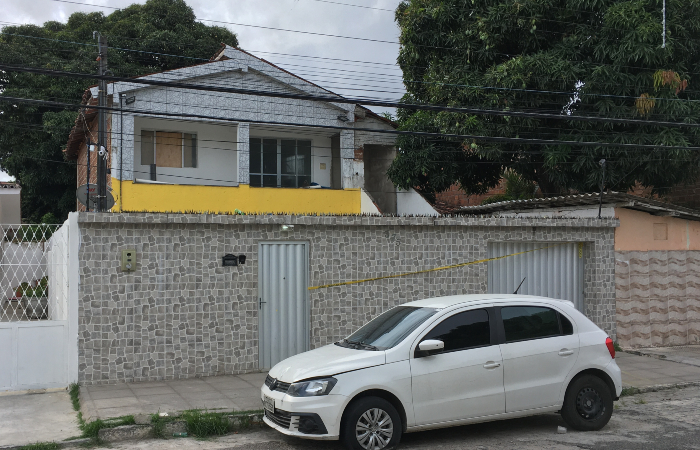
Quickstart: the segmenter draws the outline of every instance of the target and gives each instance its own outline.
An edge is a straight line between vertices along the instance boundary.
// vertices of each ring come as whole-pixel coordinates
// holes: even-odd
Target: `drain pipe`
[[[123,101],[126,95],[122,93],[119,98],[120,112],[120,160],[119,177],[120,181],[119,186],[119,194],[120,212],[123,212],[123,198],[122,193],[123,171],[123,138],[124,134],[123,127]]]

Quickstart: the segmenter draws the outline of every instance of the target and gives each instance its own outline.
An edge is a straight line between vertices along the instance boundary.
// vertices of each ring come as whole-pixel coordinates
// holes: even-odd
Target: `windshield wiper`
[[[379,349],[378,348],[372,345],[359,341],[352,341],[345,339],[344,340],[347,344],[366,349],[375,351]]]

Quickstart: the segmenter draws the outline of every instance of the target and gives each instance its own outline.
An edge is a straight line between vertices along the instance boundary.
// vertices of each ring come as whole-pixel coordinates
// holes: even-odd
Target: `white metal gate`
[[[309,329],[310,311],[308,301],[308,244],[304,242],[260,242],[259,247],[259,365],[261,369],[269,369],[280,361],[309,349]]]
[[[69,252],[71,238],[69,220],[63,226],[42,224],[32,225],[0,225],[0,391],[65,387],[77,377],[77,345],[74,349],[69,342],[77,343],[76,336],[77,320],[77,309],[72,312],[69,302],[69,280],[71,276],[69,269]],[[77,218],[73,217],[73,230],[77,235]],[[77,245],[77,238],[73,236],[73,243]],[[77,289],[75,278],[72,286]],[[72,293],[77,297],[77,290]]]
[[[584,270],[583,243],[550,243],[494,242],[488,244],[488,257],[490,258],[528,251],[527,253],[488,262],[488,293],[495,293],[512,294],[524,279],[518,293],[528,295],[535,295],[572,301],[579,311],[584,311]]]

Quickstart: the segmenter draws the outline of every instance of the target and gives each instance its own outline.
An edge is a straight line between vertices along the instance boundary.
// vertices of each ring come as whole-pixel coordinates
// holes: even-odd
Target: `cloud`
[[[399,99],[403,92],[400,69],[395,64],[399,45],[288,32],[216,23],[237,33],[241,47],[294,73],[342,95],[362,97]],[[346,6],[314,0],[239,0],[235,2],[224,0],[188,0],[198,18],[262,26],[396,42],[399,32],[394,20],[393,12],[400,0],[331,0],[340,3],[352,3],[391,11]],[[65,22],[72,12],[101,10],[108,14],[113,10],[48,0],[4,0],[0,15],[0,26],[9,23],[28,23],[41,24],[50,20]],[[127,0],[74,0],[101,6],[124,7],[135,2]],[[317,58],[331,58],[363,62],[331,61]],[[371,108],[379,113],[387,108]],[[297,55],[317,57],[313,58],[285,55]]]

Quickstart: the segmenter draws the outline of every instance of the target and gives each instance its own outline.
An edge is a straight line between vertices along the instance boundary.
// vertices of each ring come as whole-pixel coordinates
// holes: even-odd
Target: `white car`
[[[616,363],[612,340],[569,302],[533,296],[492,295],[462,295],[429,299],[407,303],[384,312],[347,338],[335,343],[288,358],[271,369],[261,390],[266,424],[287,435],[311,439],[341,440],[351,449],[377,450],[395,446],[403,433],[561,411],[562,418],[573,428],[579,430],[597,430],[608,424],[614,403],[621,393],[621,373]]]

